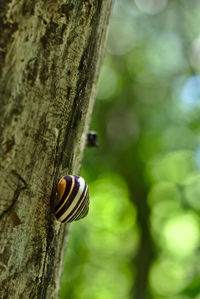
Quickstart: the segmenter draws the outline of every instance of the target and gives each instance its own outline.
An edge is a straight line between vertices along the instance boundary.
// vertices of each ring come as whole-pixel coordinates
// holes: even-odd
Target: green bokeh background
[[[99,81],[96,103],[90,128],[99,133],[99,148],[86,148],[81,175],[88,181],[90,191],[90,211],[88,217],[72,224],[64,268],[61,288],[60,299],[126,299],[130,298],[141,299],[200,299],[200,165],[200,0],[119,0],[115,2],[111,20],[106,54]]]

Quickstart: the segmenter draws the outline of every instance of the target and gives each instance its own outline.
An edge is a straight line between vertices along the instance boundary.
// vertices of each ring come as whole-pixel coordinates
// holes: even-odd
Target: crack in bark
[[[11,173],[18,177],[19,181],[16,189],[14,192],[13,198],[11,203],[7,209],[3,211],[1,215],[0,214],[0,219],[1,219],[7,214],[11,212],[18,199],[20,194],[23,190],[27,189],[27,183],[16,170],[12,170],[12,172]]]
[[[46,298],[48,286],[53,276],[53,273],[52,268],[54,268],[55,260],[55,254],[56,240],[54,230],[53,230],[51,225],[52,225],[50,220],[47,222],[49,222],[47,226],[47,232],[46,247],[44,252],[45,254],[43,260],[43,267],[41,277],[38,288],[38,299],[41,299]],[[55,240],[54,241],[54,242],[51,241]]]

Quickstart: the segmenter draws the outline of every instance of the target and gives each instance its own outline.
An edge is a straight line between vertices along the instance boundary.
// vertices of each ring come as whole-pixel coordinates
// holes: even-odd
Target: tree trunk
[[[104,50],[105,39],[112,2],[112,0],[50,0],[46,1],[38,0],[1,0],[0,9],[0,120],[0,298],[57,298],[58,294],[65,246],[67,242],[69,227],[56,221],[53,212],[53,205],[56,195],[56,184],[60,176],[64,174],[78,174],[85,144],[86,135],[88,128],[93,105],[97,78]]]

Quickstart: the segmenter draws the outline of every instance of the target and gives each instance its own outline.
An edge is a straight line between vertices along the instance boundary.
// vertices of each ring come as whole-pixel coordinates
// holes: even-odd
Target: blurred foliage
[[[97,97],[91,128],[98,131],[100,147],[86,149],[82,172],[89,184],[91,204],[88,217],[72,225],[63,276],[60,299],[126,299],[130,298],[141,299],[146,298],[163,299],[200,299],[200,183],[200,53],[200,2],[196,0],[116,0],[111,20],[106,57],[100,74]]]

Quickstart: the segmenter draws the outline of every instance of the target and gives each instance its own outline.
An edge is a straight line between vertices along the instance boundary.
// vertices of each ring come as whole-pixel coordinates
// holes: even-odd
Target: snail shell
[[[63,222],[67,222],[67,223],[78,220],[84,217],[88,214],[89,208],[89,194],[88,187],[85,181],[82,177],[73,175],[68,175],[62,177],[59,181],[57,186],[57,190],[59,194],[59,198],[55,206],[55,215],[58,221]]]

